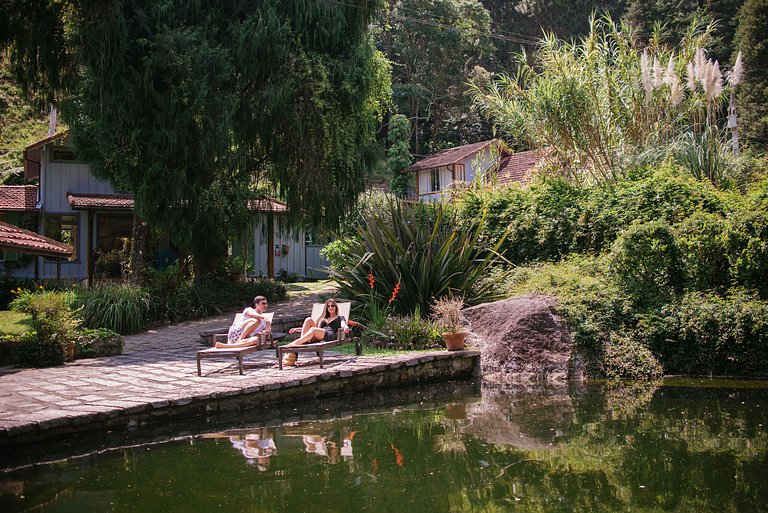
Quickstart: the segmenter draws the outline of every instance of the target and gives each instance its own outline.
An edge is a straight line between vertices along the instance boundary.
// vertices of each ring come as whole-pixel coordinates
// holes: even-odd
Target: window
[[[435,192],[440,190],[440,176],[439,169],[432,169],[431,172],[431,192]]]
[[[76,261],[78,257],[78,216],[74,215],[62,215],[48,214],[45,220],[45,236],[55,240],[73,246],[73,251],[72,255],[68,261]]]
[[[53,146],[51,152],[51,162],[78,162],[78,159],[72,148],[63,147],[59,146]]]

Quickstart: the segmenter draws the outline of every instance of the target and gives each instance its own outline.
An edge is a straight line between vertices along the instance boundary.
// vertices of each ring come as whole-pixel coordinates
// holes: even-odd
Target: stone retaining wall
[[[157,424],[180,418],[259,408],[290,402],[419,384],[472,378],[478,376],[480,354],[476,351],[440,352],[384,358],[363,358],[353,367],[345,367],[338,370],[328,369],[319,373],[288,379],[186,397],[178,397],[95,413],[71,414],[40,422],[36,422],[0,429],[0,447],[17,449],[25,444],[63,436],[100,430],[129,430]]]

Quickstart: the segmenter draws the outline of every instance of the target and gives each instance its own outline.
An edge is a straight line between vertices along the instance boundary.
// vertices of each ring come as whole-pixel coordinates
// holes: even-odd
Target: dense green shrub
[[[27,293],[43,290],[52,290],[59,291],[70,290],[76,285],[72,280],[66,279],[58,280],[54,279],[36,280],[24,278],[0,277],[0,310],[10,309],[10,304],[17,296],[20,290]]]
[[[76,328],[80,325],[80,320],[70,306],[72,298],[69,292],[42,291],[31,295],[22,310],[32,316],[32,323],[35,333],[35,338],[23,343],[19,350],[20,364],[41,367],[60,365],[64,363],[64,346],[74,341]]]
[[[356,235],[359,239],[351,239],[350,250],[345,254],[343,262],[345,270],[332,270],[331,274],[339,283],[341,295],[364,304],[376,303],[380,306],[389,306],[394,314],[409,314],[418,309],[425,313],[431,300],[450,294],[462,295],[470,305],[502,297],[503,292],[497,284],[484,279],[486,272],[499,260],[496,253],[479,245],[479,223],[473,222],[459,229],[446,217],[446,213],[440,205],[415,204],[407,205],[398,201],[392,201],[381,215],[371,214],[366,220],[365,226],[358,229]],[[390,301],[398,288],[396,300]],[[503,244],[503,237],[497,245]]]
[[[723,292],[730,286],[730,267],[728,257],[727,231],[729,224],[725,219],[713,214],[698,213],[679,224],[677,228],[679,242],[687,272],[687,289],[692,290],[698,290],[702,291],[711,290]]]
[[[572,251],[571,244],[579,217],[579,202],[584,191],[562,179],[546,178],[527,187],[510,187],[499,189],[489,189],[469,188],[459,197],[454,206],[459,224],[465,226],[480,221],[480,240],[491,248],[506,237],[500,249],[507,259],[515,263],[555,260]]]
[[[364,335],[364,344],[370,347],[409,350],[419,350],[443,347],[440,331],[439,327],[432,321],[422,318],[418,312],[412,315],[396,316],[389,317],[380,331],[372,332],[368,331]]]
[[[195,282],[181,274],[172,267],[162,272],[150,273],[145,277],[144,283],[151,300],[148,320],[152,322],[177,322],[209,316],[219,313],[227,308],[250,305],[254,296],[263,295],[274,303],[287,297],[287,289],[284,283],[275,280],[264,278],[251,279],[234,282],[227,278],[213,278],[200,282]]]
[[[539,261],[555,261],[568,254],[589,252],[598,253],[610,248],[623,228],[634,223],[661,220],[673,226],[700,212],[724,215],[739,209],[744,201],[737,195],[716,190],[708,181],[699,181],[679,172],[676,168],[664,168],[656,171],[639,170],[627,179],[608,185],[580,187],[570,184],[561,179],[547,178],[524,188],[514,187],[486,190],[478,188],[470,188],[460,195],[454,206],[460,224],[484,218],[480,240],[491,247],[510,230],[501,250],[506,258],[517,264]]]
[[[717,191],[711,183],[697,180],[678,172],[676,168],[663,168],[652,171],[639,170],[629,179],[617,182],[612,187],[598,186],[589,188],[580,207],[581,216],[575,242],[572,247],[572,251],[590,251],[599,252],[610,248],[622,229],[630,224],[659,220],[671,225],[675,225],[699,212],[724,214],[736,208],[738,202],[731,194]]]
[[[731,274],[736,284],[757,290],[763,298],[768,298],[768,215],[765,211],[749,213],[735,221],[731,226],[728,238]]]
[[[93,329],[85,328],[78,331],[76,335],[75,358],[91,358],[103,356],[111,356],[121,354],[124,343],[123,337],[114,331],[104,328]]]
[[[77,297],[77,304],[80,308],[84,326],[90,328],[107,328],[116,332],[126,334],[135,333],[142,329],[146,322],[151,302],[150,296],[147,290],[141,287],[127,284],[105,284],[96,286],[90,289],[79,289]]]
[[[685,295],[679,303],[672,303],[658,311],[643,316],[637,330],[637,335],[648,342],[661,361],[666,373],[678,374],[768,377],[768,302],[756,299],[738,290],[724,298],[712,293],[695,292]]]
[[[321,255],[329,261],[331,269],[342,271],[349,271],[349,263],[347,257],[347,255],[351,248],[350,241],[347,239],[340,238],[331,242],[323,247],[320,252]]]
[[[685,271],[682,253],[672,229],[664,223],[660,221],[633,225],[617,239],[609,256],[609,269],[620,288],[642,303],[650,303],[673,298],[682,292],[685,282]]]
[[[650,350],[635,338],[624,334],[613,333],[604,344],[601,367],[601,375],[609,379],[618,380],[639,380],[656,379],[663,375],[662,366]]]

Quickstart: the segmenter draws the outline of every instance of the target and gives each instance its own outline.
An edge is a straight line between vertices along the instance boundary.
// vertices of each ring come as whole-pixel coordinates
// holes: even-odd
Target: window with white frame
[[[432,169],[430,173],[431,185],[431,191],[433,192],[440,191],[440,176],[439,169]]]
[[[47,214],[45,220],[45,236],[55,240],[72,246],[73,252],[68,261],[76,261],[78,257],[78,215],[69,215]]]

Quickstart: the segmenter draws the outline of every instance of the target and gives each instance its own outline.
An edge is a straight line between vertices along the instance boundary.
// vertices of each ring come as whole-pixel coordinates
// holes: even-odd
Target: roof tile
[[[72,247],[68,245],[54,240],[24,229],[0,221],[0,249],[47,256],[69,257],[72,253]]]
[[[494,143],[500,143],[495,139],[443,150],[439,152],[413,164],[401,172],[405,173],[414,172],[446,166],[454,164]]]
[[[95,209],[133,209],[134,205],[133,195],[127,194],[99,194],[77,193],[68,193],[67,196],[71,208],[84,210]]]
[[[530,150],[513,154],[503,158],[498,171],[496,181],[497,185],[506,185],[517,182],[525,183],[529,181],[531,172],[535,169],[537,165],[543,161],[547,156],[546,151],[534,150]]]
[[[38,186],[32,186],[26,185],[24,186],[0,186],[0,210],[5,211],[37,211],[36,205],[38,190]]]

